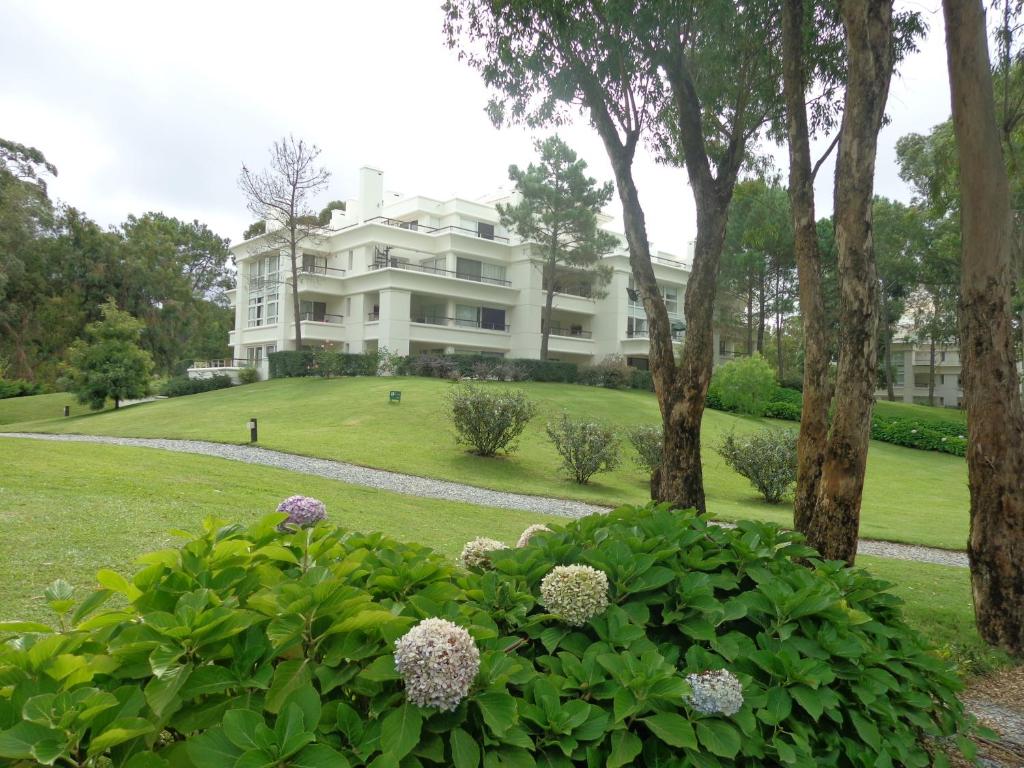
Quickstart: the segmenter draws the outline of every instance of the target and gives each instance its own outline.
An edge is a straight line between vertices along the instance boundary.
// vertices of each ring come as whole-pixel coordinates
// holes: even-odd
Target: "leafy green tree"
[[[614,188],[610,182],[600,185],[585,173],[587,165],[558,135],[534,142],[539,156],[538,164],[531,163],[525,170],[515,165],[510,166],[509,175],[519,196],[518,202],[497,205],[502,223],[525,240],[536,244],[538,255],[535,260],[542,272],[545,297],[542,319],[540,359],[548,359],[549,338],[552,328],[552,311],[554,295],[564,283],[582,290],[585,295],[600,296],[602,288],[611,280],[611,268],[601,260],[616,247],[619,238],[599,227],[598,214],[611,200]]]
[[[101,308],[103,320],[87,325],[84,338],[74,343],[69,350],[69,363],[68,388],[80,402],[95,410],[101,410],[108,399],[113,399],[116,410],[122,400],[146,397],[148,393],[154,363],[149,353],[140,348],[139,341],[144,325],[128,313],[120,310],[111,298]]]

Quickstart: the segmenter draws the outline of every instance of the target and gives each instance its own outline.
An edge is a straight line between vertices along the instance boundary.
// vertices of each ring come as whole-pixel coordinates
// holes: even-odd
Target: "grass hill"
[[[632,449],[624,445],[627,460],[615,472],[596,476],[589,486],[577,486],[562,476],[557,456],[544,433],[544,422],[562,412],[603,420],[621,427],[659,422],[657,403],[651,393],[558,384],[487,384],[482,386],[523,388],[541,409],[523,436],[518,452],[509,456],[485,459],[468,454],[455,442],[446,414],[446,395],[453,385],[440,379],[402,378],[285,379],[133,406],[119,411],[15,422],[6,412],[9,401],[0,401],[0,423],[5,431],[34,431],[146,437],[187,438],[239,443],[248,441],[247,420],[257,417],[261,446],[503,490],[579,499],[599,503],[642,502],[648,498],[648,477],[631,463]],[[968,535],[968,500],[965,462],[962,458],[872,442],[869,455],[860,533],[866,537],[963,549]],[[728,431],[751,431],[767,424],[792,429],[796,424],[755,419],[709,410],[704,415],[703,444],[709,510],[722,519],[759,518],[787,525],[792,519],[789,505],[765,505],[745,480],[728,469],[713,448]],[[401,404],[389,404],[388,391],[401,389]],[[886,403],[887,408],[907,409],[916,407]],[[60,411],[47,403],[45,414]],[[20,413],[32,411],[19,403]]]

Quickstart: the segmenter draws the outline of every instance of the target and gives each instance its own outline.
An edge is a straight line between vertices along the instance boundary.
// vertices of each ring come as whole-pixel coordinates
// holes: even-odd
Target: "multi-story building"
[[[897,400],[908,403],[929,404],[928,394],[932,377],[932,348],[927,341],[915,341],[912,336],[900,336],[893,340],[892,349],[894,394]],[[954,344],[937,344],[934,350],[934,405],[953,408],[962,407],[963,391],[961,380],[961,365],[959,348]],[[884,384],[875,393],[876,399],[887,399],[887,390]],[[880,367],[885,363],[879,360]]]
[[[514,358],[538,358],[540,349],[545,288],[531,243],[521,241],[502,226],[495,204],[512,199],[506,194],[479,201],[385,195],[381,170],[361,168],[358,199],[347,200],[345,210],[334,210],[329,225],[302,244],[299,284],[302,347],[358,353],[386,347],[392,353],[473,353]],[[586,364],[620,353],[633,365],[645,368],[649,349],[647,317],[633,290],[625,239],[619,249],[605,258],[612,268],[611,282],[596,297],[568,273],[558,278],[549,338],[549,358]],[[203,376],[249,364],[264,369],[268,353],[294,348],[294,319],[289,255],[278,245],[272,245],[274,221],[267,221],[268,232],[232,247],[237,269],[237,286],[230,294],[235,311],[235,329],[229,336],[235,360],[197,363],[190,375]],[[683,296],[689,271],[680,258],[658,251],[653,257],[655,274],[665,298],[678,345],[684,332]]]

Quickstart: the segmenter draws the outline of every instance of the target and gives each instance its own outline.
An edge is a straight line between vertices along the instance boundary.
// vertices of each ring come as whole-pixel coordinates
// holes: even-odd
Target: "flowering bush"
[[[284,500],[277,506],[277,511],[289,515],[286,519],[280,523],[279,530],[283,531],[289,528],[308,528],[327,518],[324,502],[314,498],[299,495],[295,495]]]
[[[751,435],[739,437],[732,433],[727,435],[717,450],[731,468],[748,479],[768,503],[779,503],[796,481],[797,461],[797,433],[789,430],[765,429]]]
[[[595,616],[603,612],[608,607],[608,579],[604,573],[586,565],[555,566],[543,579],[540,586],[541,604],[572,626],[582,626]]]
[[[819,560],[797,535],[763,523],[741,522],[735,531],[712,526],[694,513],[649,505],[583,518],[532,539],[529,546],[491,551],[492,570],[468,572],[422,546],[320,525],[278,533],[279,513],[246,527],[213,520],[181,547],[150,553],[131,579],[107,570],[96,575],[101,588],[77,602],[69,583],[57,581],[44,600],[57,615],[53,623],[0,622],[0,764],[20,768],[41,764],[139,768],[345,767],[622,766],[920,766],[940,763],[928,751],[968,733],[955,677],[902,620],[898,598],[865,571]],[[606,607],[578,626],[568,624],[566,606],[578,606],[558,582],[604,586]],[[575,572],[577,581],[552,578]]]
[[[520,536],[517,542],[516,546],[520,548],[527,546],[535,534],[543,532],[553,532],[548,526],[541,524],[534,524],[527,527]]]
[[[627,432],[627,436],[637,453],[634,463],[649,474],[661,466],[663,453],[663,431],[661,426],[649,425],[632,427]]]
[[[621,462],[620,446],[618,437],[612,428],[603,424],[587,420],[576,420],[563,413],[559,420],[547,424],[547,433],[556,450],[562,458],[562,466],[566,473],[579,484],[586,484],[595,473],[614,470]]]
[[[457,387],[449,396],[450,416],[457,435],[458,442],[472,447],[474,453],[481,456],[494,456],[500,449],[510,454],[516,447],[515,443],[536,411],[536,407],[522,391],[509,390],[503,391],[484,390],[470,385]]]
[[[402,676],[409,700],[421,707],[435,707],[443,711],[453,711],[467,695],[480,666],[480,654],[475,642],[465,629],[445,619],[429,618],[420,622],[395,642],[395,667]]]
[[[505,544],[499,540],[483,537],[478,537],[468,542],[463,548],[459,557],[460,564],[467,569],[485,569],[490,567],[490,553],[496,550],[506,548]]]

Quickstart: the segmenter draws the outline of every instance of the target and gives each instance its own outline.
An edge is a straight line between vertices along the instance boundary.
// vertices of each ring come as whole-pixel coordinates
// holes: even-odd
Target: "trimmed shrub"
[[[22,379],[0,379],[0,399],[4,399],[16,397],[37,395],[43,393],[43,388],[38,384]]]
[[[797,433],[790,430],[766,429],[750,435],[737,438],[734,433],[728,434],[717,450],[729,467],[748,479],[768,503],[779,503],[796,482],[797,460]]]
[[[663,430],[661,426],[651,425],[631,427],[627,432],[627,437],[637,454],[634,458],[634,463],[650,475],[661,466],[663,455]]]
[[[546,431],[556,450],[562,458],[562,467],[573,480],[580,484],[586,484],[595,473],[614,470],[621,462],[619,438],[611,427],[600,423],[587,420],[576,420],[563,413],[558,420],[547,424]]]
[[[240,384],[252,384],[259,381],[259,369],[253,366],[247,366],[241,368],[238,372],[238,379]]]
[[[713,380],[717,398],[723,409],[758,416],[763,415],[766,407],[777,388],[774,372],[769,364],[759,354],[730,361],[714,371]]]
[[[287,350],[270,353],[267,357],[270,378],[302,377],[311,375],[315,367],[315,353],[310,350]]]
[[[217,374],[208,378],[194,379],[185,376],[168,379],[163,385],[160,394],[169,398],[196,394],[209,391],[231,387],[233,383],[231,377],[225,374]]]
[[[649,370],[634,369],[632,371],[630,387],[634,389],[638,389],[650,391],[654,392],[654,386],[652,374]]]
[[[958,681],[902,619],[899,599],[866,571],[819,560],[798,535],[746,520],[733,530],[713,526],[694,513],[653,506],[590,516],[531,539],[528,546],[491,551],[491,570],[466,572],[424,547],[322,524],[279,533],[284,514],[273,514],[248,527],[209,520],[200,534],[177,547],[149,554],[133,578],[101,570],[99,589],[78,602],[68,582],[54,582],[45,597],[60,621],[1,623],[0,670],[0,763],[15,765],[88,763],[115,768],[174,766],[218,768],[247,765],[334,766],[559,766],[692,765],[704,768],[837,765],[931,765],[939,744],[970,746]]]
[[[577,377],[577,364],[530,359],[498,358],[476,354],[454,355],[443,355],[421,354],[405,358],[397,367],[397,372],[412,375],[446,378],[452,370],[457,369],[464,377],[475,376],[480,378],[478,371],[494,371],[502,366],[515,365],[516,372],[514,380],[573,383]],[[506,374],[500,377],[506,380]],[[492,373],[484,378],[497,374]]]
[[[634,380],[634,369],[628,366],[621,355],[614,354],[606,356],[602,361],[594,365],[581,367],[578,374],[578,383],[614,389],[630,387]]]
[[[456,430],[457,442],[471,447],[473,453],[482,456],[492,456],[501,450],[510,453],[517,449],[516,441],[522,433],[526,425],[536,412],[536,407],[521,390],[483,390],[472,385],[463,385],[453,390],[449,395],[449,408],[451,421]]]

